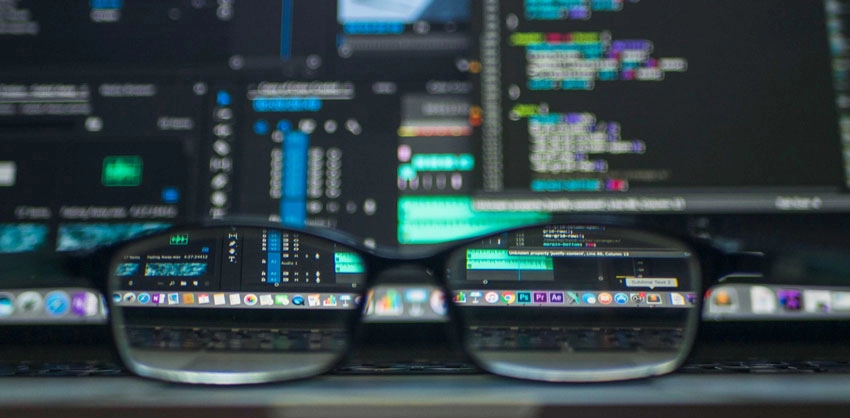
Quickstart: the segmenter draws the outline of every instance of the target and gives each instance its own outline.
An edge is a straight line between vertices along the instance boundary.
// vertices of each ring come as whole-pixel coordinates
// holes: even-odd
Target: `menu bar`
[[[464,307],[514,307],[537,308],[573,308],[577,307],[588,308],[683,308],[692,307],[697,304],[697,294],[692,292],[646,291],[591,291],[569,290],[463,290],[454,292],[453,300],[455,304]]]
[[[219,292],[178,292],[140,291],[121,291],[112,293],[113,304],[125,307],[156,307],[179,308],[224,308],[247,309],[325,309],[329,310],[338,309],[354,309],[361,304],[361,295],[349,293],[293,293]]]

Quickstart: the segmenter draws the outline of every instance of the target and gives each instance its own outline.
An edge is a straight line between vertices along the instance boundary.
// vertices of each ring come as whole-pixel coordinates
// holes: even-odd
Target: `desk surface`
[[[269,417],[330,416],[334,417],[365,416],[372,418],[399,416],[406,418],[452,416],[496,418],[500,417],[581,416],[679,416],[746,417],[761,416],[850,417],[850,374],[834,375],[675,375],[638,381],[607,384],[548,384],[518,381],[485,375],[463,376],[385,376],[377,377],[327,376],[296,382],[248,387],[204,387],[177,385],[126,377],[106,378],[0,378],[0,416],[110,416],[121,412],[121,417],[150,416],[154,410],[159,416],[202,416],[206,418],[238,416]]]

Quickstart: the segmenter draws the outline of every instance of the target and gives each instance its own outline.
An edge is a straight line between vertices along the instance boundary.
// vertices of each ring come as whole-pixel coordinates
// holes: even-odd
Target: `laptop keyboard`
[[[686,374],[792,374],[850,373],[850,362],[825,360],[799,361],[792,362],[759,360],[754,360],[701,363],[692,363],[684,365],[677,373]],[[130,374],[117,363],[101,361],[75,362],[40,362],[23,361],[19,362],[0,362],[0,377],[97,377],[126,376]],[[346,364],[335,369],[331,374],[342,375],[456,375],[484,373],[472,365],[462,362],[448,362],[418,360],[380,363],[373,362],[353,363]]]
[[[202,349],[210,351],[331,351],[338,350],[345,345],[345,334],[339,331],[309,330],[238,329],[222,328],[177,328],[155,327],[135,327],[128,330],[129,341],[133,347],[162,350],[195,350]]]
[[[568,348],[573,351],[596,350],[603,348],[607,350],[668,350],[679,346],[682,337],[680,329],[573,329],[476,327],[471,341],[478,341],[479,349],[496,350],[558,350]],[[337,348],[342,344],[339,333],[314,330],[288,331],[265,330],[174,328],[134,328],[129,334],[134,346],[164,350],[204,349],[214,351],[322,351]],[[676,373],[687,374],[780,374],[850,373],[850,361],[818,360],[796,361],[780,361],[772,359],[748,359],[729,361],[700,361],[686,364]],[[425,359],[382,361],[356,359],[335,369],[330,373],[338,375],[453,375],[483,373],[469,362]],[[129,374],[121,365],[115,362],[98,360],[70,362],[20,361],[0,361],[0,377],[125,376]]]
[[[682,345],[683,330],[676,328],[669,329],[653,328],[543,328],[521,327],[472,327],[471,340],[477,349],[490,351],[509,350],[559,351],[566,350],[575,352],[588,351],[673,351]]]

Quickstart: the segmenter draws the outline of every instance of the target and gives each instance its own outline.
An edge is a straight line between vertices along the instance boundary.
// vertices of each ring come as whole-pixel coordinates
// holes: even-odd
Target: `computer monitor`
[[[847,0],[778,0],[769,2],[638,0],[409,0],[269,1],[191,0],[166,3],[128,0],[64,1],[62,9],[45,1],[15,0],[0,5],[0,242],[0,256],[10,261],[24,254],[85,250],[192,220],[251,216],[291,225],[335,228],[355,235],[367,246],[415,247],[578,213],[642,214],[733,217],[751,214],[850,212],[850,128],[848,87]]]

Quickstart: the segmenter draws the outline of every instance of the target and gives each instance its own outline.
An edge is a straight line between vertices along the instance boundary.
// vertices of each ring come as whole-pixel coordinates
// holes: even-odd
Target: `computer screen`
[[[351,233],[368,246],[410,247],[428,245],[514,226],[542,222],[570,213],[666,214],[838,213],[850,211],[850,129],[848,85],[848,2],[841,0],[699,1],[655,0],[337,0],[304,1],[284,0],[86,0],[70,1],[0,0],[0,256],[11,259],[23,254],[85,250],[194,220],[253,217],[300,227],[327,227]]]

